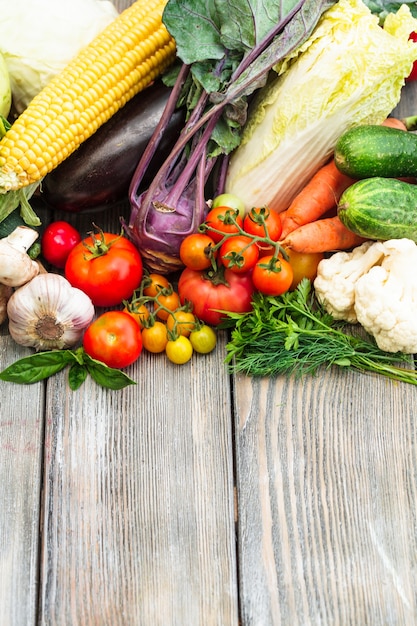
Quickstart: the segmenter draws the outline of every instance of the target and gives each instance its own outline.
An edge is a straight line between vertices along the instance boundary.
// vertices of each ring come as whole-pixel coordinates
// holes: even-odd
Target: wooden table
[[[334,369],[301,380],[229,377],[224,364],[226,335],[221,333],[216,351],[182,366],[171,365],[164,356],[144,354],[128,371],[138,384],[117,392],[105,390],[88,379],[76,393],[68,390],[66,370],[43,383],[23,386],[0,382],[0,625],[5,626],[211,626],[408,625],[417,623],[417,458],[416,389],[408,385]],[[0,339],[0,369],[31,352],[14,344],[3,324]],[[400,115],[413,113],[417,85],[408,85],[398,111]],[[117,225],[118,213],[94,215],[103,228]],[[84,233],[91,228],[91,214],[73,220]],[[49,214],[45,219],[69,217]]]

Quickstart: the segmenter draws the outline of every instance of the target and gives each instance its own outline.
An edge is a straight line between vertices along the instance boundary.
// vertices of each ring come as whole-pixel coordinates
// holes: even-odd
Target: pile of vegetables
[[[177,44],[177,64],[159,81],[134,98],[63,163],[45,177],[40,194],[49,206],[73,212],[110,207],[124,199],[130,201],[130,214],[119,233],[103,232],[97,227],[85,238],[69,223],[62,220],[39,230],[23,225],[33,212],[28,202],[37,186],[26,189],[23,198],[10,194],[2,205],[0,224],[19,213],[22,222],[0,240],[0,282],[5,291],[2,323],[8,318],[10,333],[18,344],[33,347],[36,352],[0,372],[0,379],[23,383],[37,382],[67,367],[70,388],[77,390],[89,374],[98,383],[116,390],[135,382],[124,372],[145,351],[164,355],[175,364],[187,364],[195,353],[207,354],[216,347],[216,328],[231,328],[226,360],[233,370],[255,375],[315,373],[320,365],[348,367],[417,384],[408,354],[417,351],[417,293],[408,269],[417,258],[417,237],[412,210],[417,192],[413,181],[403,179],[416,174],[414,119],[402,122],[386,117],[399,101],[401,90],[417,59],[417,48],[409,34],[417,29],[414,3],[397,6],[394,13],[386,12],[387,3],[366,3],[361,0],[295,0],[284,5],[268,0],[255,8],[244,0],[212,0],[212,12],[194,0],[168,0],[163,20]],[[25,106],[25,94],[13,89],[21,70],[29,87],[39,90],[45,67],[31,80],[22,46],[18,72],[5,52],[13,81],[3,67],[3,132],[13,96],[15,109]],[[50,273],[28,254],[41,232],[41,255],[51,269]],[[91,0],[91,9],[103,11],[104,20],[112,18],[103,1]],[[200,30],[198,46],[190,33]],[[1,260],[15,258],[16,265]]]

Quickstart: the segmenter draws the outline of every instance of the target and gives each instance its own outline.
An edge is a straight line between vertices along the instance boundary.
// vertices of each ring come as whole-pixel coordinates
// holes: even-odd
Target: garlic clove
[[[37,275],[29,282],[15,290],[7,305],[7,312],[9,320],[9,331],[14,340],[19,344],[41,350],[63,349],[72,347],[79,342],[85,329],[91,322],[94,316],[95,310],[91,300],[84,292],[72,286],[62,275],[47,273]]]

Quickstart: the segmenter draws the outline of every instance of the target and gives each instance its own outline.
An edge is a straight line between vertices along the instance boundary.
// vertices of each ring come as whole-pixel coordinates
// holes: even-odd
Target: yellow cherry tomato
[[[192,356],[193,352],[193,348],[191,342],[186,336],[180,335],[177,339],[173,340],[169,340],[166,346],[165,351],[168,358],[172,363],[179,364],[184,364],[190,360]]]
[[[148,327],[143,328],[142,333],[142,338],[143,348],[149,352],[154,353],[160,353],[164,351],[166,347],[168,340],[166,325],[160,321],[155,321],[153,325]]]
[[[217,336],[214,330],[209,326],[204,324],[199,328],[195,330],[190,334],[189,338],[194,350],[199,353],[203,354],[207,354],[214,350],[216,346],[217,342]]]
[[[187,311],[183,310],[179,310],[170,314],[167,319],[166,323],[168,330],[174,333],[188,337],[195,328],[196,321],[195,317],[192,312]]]

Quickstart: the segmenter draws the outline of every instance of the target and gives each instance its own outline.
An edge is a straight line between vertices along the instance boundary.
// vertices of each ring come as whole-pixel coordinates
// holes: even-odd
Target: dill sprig
[[[350,326],[346,333],[346,323],[335,319],[317,302],[311,282],[304,278],[295,290],[278,297],[268,297],[258,293],[254,296],[252,312],[240,314],[228,314],[233,325],[226,358],[231,372],[240,372],[250,376],[272,376],[294,374],[297,378],[307,374],[314,375],[321,366],[330,367],[334,365],[367,373],[375,373],[396,380],[417,385],[417,371],[400,366],[401,362],[408,367],[413,367],[413,356],[402,353],[388,353],[378,348],[374,339],[363,331],[355,333],[356,327]]]

